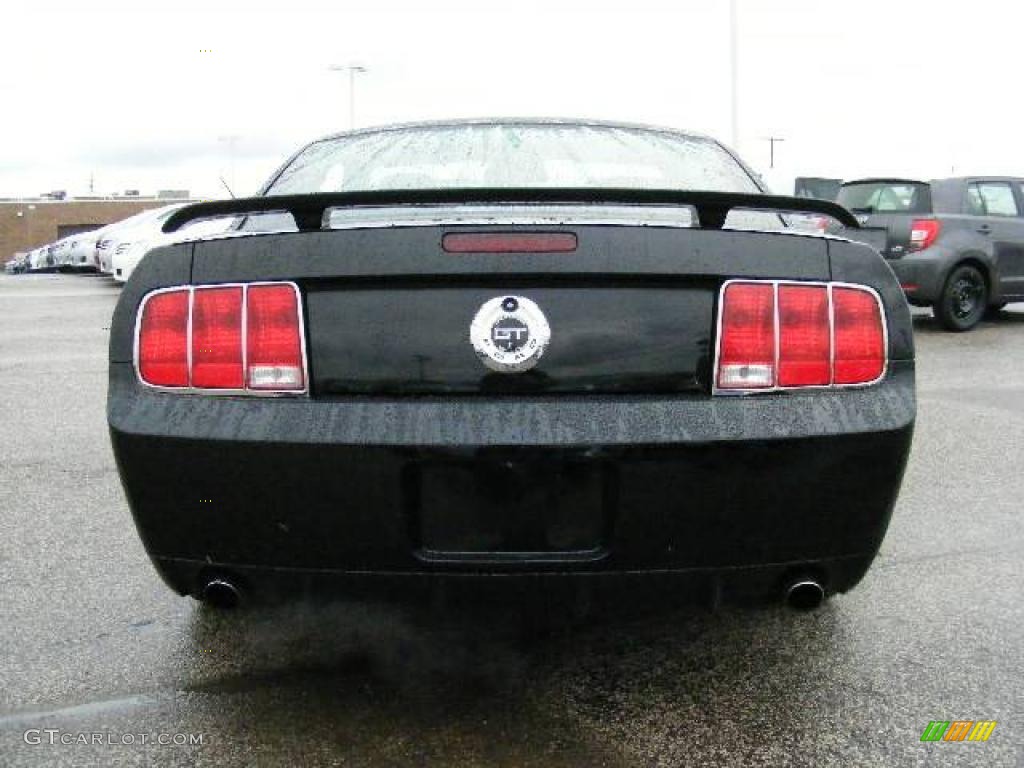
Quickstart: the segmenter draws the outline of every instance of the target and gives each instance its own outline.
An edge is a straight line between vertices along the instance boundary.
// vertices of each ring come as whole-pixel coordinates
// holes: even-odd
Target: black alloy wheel
[[[934,314],[945,329],[956,332],[966,331],[974,328],[988,309],[988,289],[984,276],[978,268],[969,264],[963,264],[953,269],[947,279],[942,292],[934,307]]]

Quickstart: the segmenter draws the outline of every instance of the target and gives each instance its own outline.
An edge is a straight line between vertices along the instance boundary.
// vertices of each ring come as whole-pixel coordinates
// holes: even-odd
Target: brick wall
[[[128,217],[145,209],[165,205],[174,201],[153,199],[140,200],[64,201],[32,200],[20,202],[0,201],[0,264],[5,263],[15,252],[26,251],[58,240],[58,227],[93,225],[99,227]]]

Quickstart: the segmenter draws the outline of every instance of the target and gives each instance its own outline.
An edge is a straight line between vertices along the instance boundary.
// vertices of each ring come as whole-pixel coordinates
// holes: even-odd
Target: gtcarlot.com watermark
[[[24,743],[31,745],[67,745],[125,746],[138,745],[181,746],[203,746],[206,742],[207,733],[128,733],[63,731],[59,729],[28,729],[23,734]]]

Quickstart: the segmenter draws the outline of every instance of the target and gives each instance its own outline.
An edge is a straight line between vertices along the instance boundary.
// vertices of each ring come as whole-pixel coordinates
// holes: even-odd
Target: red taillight
[[[187,387],[189,383],[188,376],[188,344],[189,291],[185,289],[159,293],[150,297],[145,306],[140,322],[138,344],[138,372],[144,381],[155,386],[174,387]]]
[[[830,360],[830,336],[828,290],[825,286],[806,286],[786,284],[779,287],[779,359],[778,384],[783,387],[828,385],[831,379]]]
[[[853,384],[873,381],[881,376],[885,365],[884,334],[882,320],[875,297],[864,291],[847,287],[833,287],[834,325],[834,380],[836,384]]]
[[[242,340],[242,288],[238,287],[204,288],[194,290],[192,316],[192,386],[196,388],[225,389],[241,389],[243,385]]]
[[[811,222],[811,230],[820,233],[824,233],[828,231],[833,221],[829,216],[813,216]]]
[[[934,243],[941,231],[941,222],[934,219],[916,219],[912,221],[909,250],[914,251],[922,250],[929,247]]]
[[[146,299],[139,319],[137,364],[140,379],[147,385],[209,391],[305,392],[304,354],[302,345],[301,308],[297,287],[288,283],[189,287],[154,293]]]
[[[727,284],[722,293],[720,312],[721,320],[715,386],[720,390],[755,390],[864,384],[876,381],[885,372],[886,348],[883,312],[877,296],[867,288],[842,284],[808,284],[767,281],[737,281]]]
[[[296,292],[288,285],[260,285],[248,288],[247,300],[247,387],[258,390],[302,390],[304,386],[300,327]]]
[[[453,233],[445,234],[442,239],[442,247],[446,252],[457,253],[517,253],[573,252],[577,247],[577,237],[575,233],[567,232],[534,232],[516,233],[486,232],[484,233]]]
[[[720,351],[718,373],[718,387],[723,388],[736,388],[745,389],[771,387],[774,383],[775,350],[774,331],[774,290],[772,284],[733,283],[726,288],[723,298]]]

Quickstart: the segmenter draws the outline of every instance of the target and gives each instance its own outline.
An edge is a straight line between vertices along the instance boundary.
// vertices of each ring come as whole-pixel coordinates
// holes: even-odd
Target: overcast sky
[[[218,176],[232,180],[236,193],[252,193],[289,153],[313,137],[348,128],[348,77],[327,67],[357,61],[369,70],[356,81],[356,126],[411,120],[479,116],[579,116],[652,123],[700,131],[730,143],[729,1],[695,2],[429,2],[320,3],[291,0],[263,7],[258,3],[123,3],[94,1],[9,4],[3,10],[6,33],[0,51],[0,196],[31,195],[54,189],[86,194],[92,174],[96,193],[181,188],[203,196],[223,196]],[[1024,175],[1020,34],[1024,24],[1023,4],[996,0],[962,2],[738,0],[739,81],[738,151],[781,192],[790,192],[793,175],[855,176],[881,174],[921,176],[995,172]],[[785,137],[776,148],[776,171],[768,170],[768,135]]]

